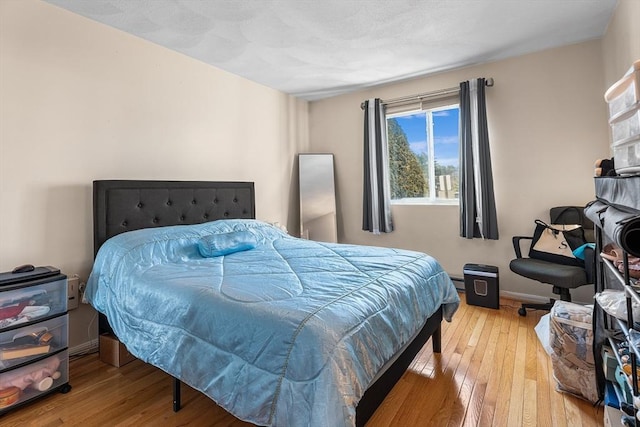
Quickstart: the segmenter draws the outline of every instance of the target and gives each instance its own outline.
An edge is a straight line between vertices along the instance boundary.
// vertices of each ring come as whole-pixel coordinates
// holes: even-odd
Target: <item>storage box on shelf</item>
[[[605,99],[609,108],[609,117],[615,117],[620,115],[627,110],[640,101],[640,60],[637,60],[622,78],[609,88],[605,94]]]
[[[630,140],[626,140],[612,146],[615,162],[616,171],[621,175],[640,173],[640,136],[637,138]]]
[[[0,273],[0,415],[32,400],[55,391],[68,392],[71,387],[69,383],[68,346],[67,283],[67,277],[54,267],[38,267],[31,272],[21,273]]]
[[[609,121],[612,131],[612,146],[617,172],[623,175],[640,173],[640,61],[638,59],[621,79],[609,88],[605,95],[609,108]]]
[[[640,138],[640,104],[634,104],[633,108],[627,111],[620,117],[611,120],[610,125],[612,129],[612,137],[614,146],[618,145],[627,141]]]

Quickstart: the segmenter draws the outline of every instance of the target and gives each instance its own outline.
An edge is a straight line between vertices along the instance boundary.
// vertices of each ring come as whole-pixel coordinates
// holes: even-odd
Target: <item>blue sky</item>
[[[439,164],[444,165],[452,165],[457,167],[459,162],[458,127],[458,119],[459,113],[457,109],[438,111],[433,113],[435,138],[434,143],[435,156]],[[425,113],[411,115],[400,117],[396,117],[398,123],[402,128],[407,136],[410,147],[414,153],[418,153],[425,152],[427,147],[426,124]]]

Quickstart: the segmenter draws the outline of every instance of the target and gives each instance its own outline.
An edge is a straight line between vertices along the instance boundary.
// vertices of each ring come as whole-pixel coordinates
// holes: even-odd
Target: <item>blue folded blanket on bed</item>
[[[295,238],[268,224],[254,220],[223,220],[198,225],[165,227],[126,232],[110,239],[100,248],[86,290],[86,297],[95,308],[106,315],[117,336],[135,356],[162,369],[204,393],[240,419],[264,426],[355,426],[355,409],[364,392],[382,368],[422,327],[426,319],[442,305],[444,318],[450,320],[459,303],[459,297],[447,274],[433,258],[423,253],[395,249],[317,242]],[[256,240],[254,249],[212,257],[201,257],[197,244],[203,240],[216,240],[216,245],[236,248],[249,240],[248,233]]]

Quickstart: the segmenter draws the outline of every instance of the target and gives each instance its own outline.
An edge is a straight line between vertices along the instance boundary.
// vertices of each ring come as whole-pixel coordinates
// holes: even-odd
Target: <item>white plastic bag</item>
[[[551,355],[553,354],[553,350],[550,345],[550,327],[549,325],[550,313],[541,316],[540,320],[534,329],[541,343],[547,354]]]
[[[627,321],[627,310],[625,292],[620,290],[606,289],[601,292],[596,293],[595,297],[598,303],[603,310],[610,315],[622,320]],[[640,306],[632,299],[633,316],[634,322],[640,322]]]

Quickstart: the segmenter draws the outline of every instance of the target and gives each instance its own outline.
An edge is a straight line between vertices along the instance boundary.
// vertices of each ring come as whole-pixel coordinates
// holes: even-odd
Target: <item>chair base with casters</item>
[[[579,266],[559,264],[543,260],[523,257],[521,246],[522,241],[532,241],[534,237],[526,236],[514,236],[512,240],[515,253],[517,258],[510,262],[510,270],[519,275],[553,287],[553,293],[559,295],[562,301],[571,301],[570,290],[581,286],[594,283],[595,254],[593,248],[586,248],[585,253],[585,267]],[[593,223],[584,216],[582,207],[563,207],[551,208],[550,213],[551,224],[580,224],[584,228],[586,240],[593,243]],[[541,304],[532,304],[524,303],[517,312],[522,316],[526,316],[526,309],[550,310],[556,301],[552,298],[549,303]]]
[[[550,311],[557,300],[552,298],[548,303],[523,303],[518,310],[518,314],[521,316],[526,316],[527,312],[526,309],[539,310],[543,310]],[[555,287],[553,292],[560,295],[560,299],[563,301],[571,302],[571,296],[568,289]]]

